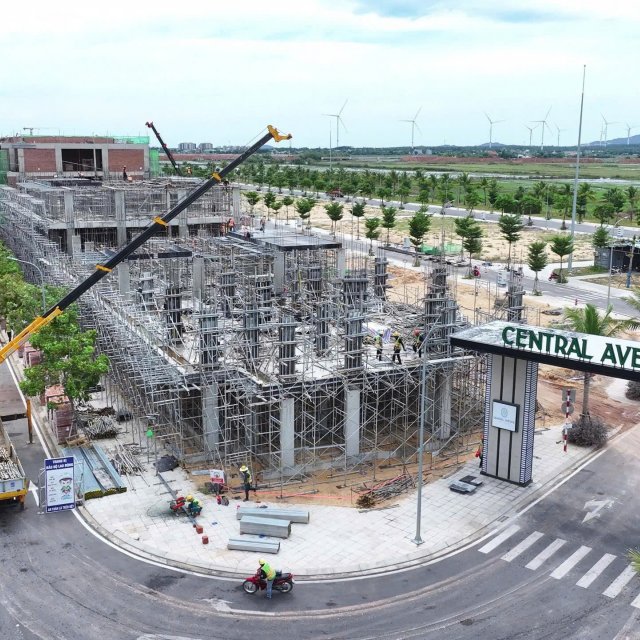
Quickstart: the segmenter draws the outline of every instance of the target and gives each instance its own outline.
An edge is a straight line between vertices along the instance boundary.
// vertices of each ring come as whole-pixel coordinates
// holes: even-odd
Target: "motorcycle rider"
[[[187,504],[187,508],[191,516],[199,515],[202,510],[202,506],[199,500],[192,495],[188,495],[186,498]]]
[[[276,576],[276,571],[263,559],[259,560],[260,569],[259,569],[261,577],[266,580],[267,586],[266,593],[266,597],[271,600],[272,596],[272,586]]]

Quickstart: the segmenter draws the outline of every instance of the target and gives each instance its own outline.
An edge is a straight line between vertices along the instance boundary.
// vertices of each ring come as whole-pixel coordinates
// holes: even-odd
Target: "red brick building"
[[[7,182],[11,185],[24,178],[83,177],[96,177],[100,179],[122,180],[125,166],[127,179],[139,180],[149,177],[149,146],[147,137],[99,137],[77,136],[17,136],[0,139],[0,154],[4,154],[7,166]]]

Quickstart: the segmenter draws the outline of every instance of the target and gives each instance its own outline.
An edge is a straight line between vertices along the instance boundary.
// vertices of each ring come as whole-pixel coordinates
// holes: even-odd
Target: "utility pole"
[[[629,264],[627,273],[626,284],[626,289],[630,288],[631,284],[631,278],[633,261],[635,252],[636,237],[634,234],[632,241]]]
[[[578,184],[579,170],[581,147],[581,137],[584,97],[584,92],[586,72],[586,65],[583,65],[583,73],[582,90],[580,108],[579,126],[577,150],[576,161],[576,169],[574,183],[572,207],[572,213],[570,231],[571,242],[573,242],[575,234]],[[573,254],[569,254],[567,269],[570,272],[572,268],[572,260]]]

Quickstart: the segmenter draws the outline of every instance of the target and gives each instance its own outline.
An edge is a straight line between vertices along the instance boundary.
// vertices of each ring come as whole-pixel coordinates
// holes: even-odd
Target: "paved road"
[[[293,638],[438,638],[569,638],[610,639],[627,626],[637,631],[640,610],[633,606],[640,590],[637,576],[619,592],[611,586],[625,569],[624,550],[636,543],[636,518],[640,501],[637,491],[640,434],[634,432],[513,523],[507,523],[509,536],[501,542],[495,535],[471,548],[438,563],[378,578],[319,584],[299,582],[290,595],[275,594],[272,601],[245,595],[237,582],[194,576],[132,559],[93,536],[71,512],[39,516],[32,496],[24,513],[12,507],[0,509],[2,579],[0,583],[0,638],[7,639],[123,640],[235,638],[254,635],[259,627],[261,638],[280,638],[284,633]],[[45,455],[38,444],[26,445],[25,420],[14,420],[7,424],[29,475],[35,478]],[[585,545],[591,549],[575,566],[555,578],[550,575]],[[565,541],[545,562],[539,559],[561,540]],[[7,388],[6,364],[0,370],[0,386]],[[583,524],[587,510],[597,514]],[[589,574],[593,564],[608,565]],[[525,550],[522,543],[533,541]],[[538,556],[537,566],[529,565]]]

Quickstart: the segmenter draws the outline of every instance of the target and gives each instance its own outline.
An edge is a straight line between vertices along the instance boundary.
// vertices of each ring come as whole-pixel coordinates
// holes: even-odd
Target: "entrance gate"
[[[532,475],[538,364],[541,363],[630,380],[640,381],[640,343],[631,341],[525,325],[514,325],[507,322],[498,321],[460,331],[450,336],[451,345],[469,350],[491,354],[488,365],[484,412],[482,474],[525,486],[531,482]]]

